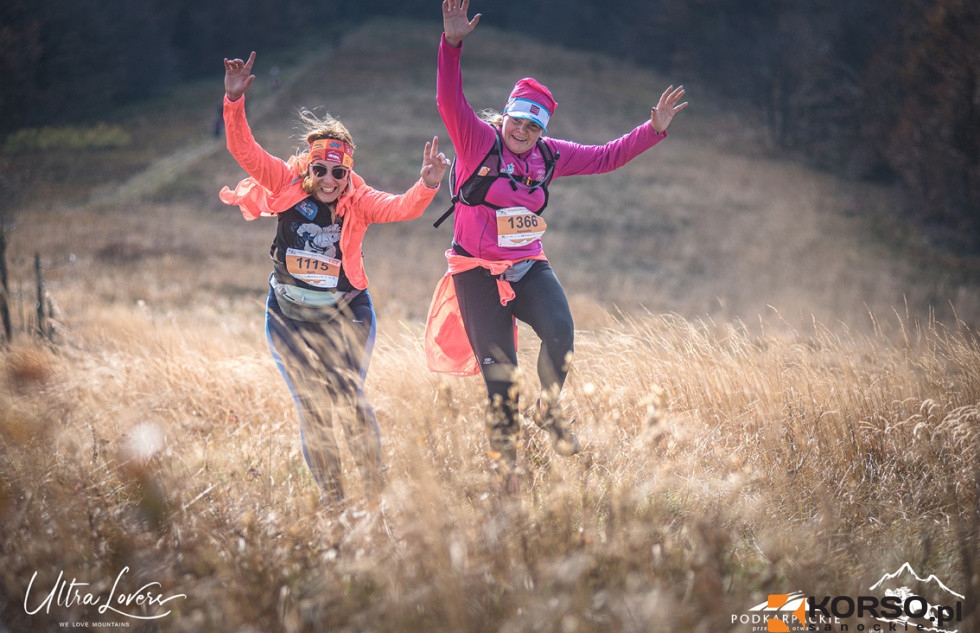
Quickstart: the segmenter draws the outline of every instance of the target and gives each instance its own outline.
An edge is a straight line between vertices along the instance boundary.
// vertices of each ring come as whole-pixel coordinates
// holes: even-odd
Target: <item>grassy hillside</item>
[[[869,314],[890,313],[894,306],[917,316],[974,322],[980,311],[980,263],[930,251],[890,214],[893,192],[816,173],[768,148],[754,110],[718,103],[707,87],[683,77],[660,77],[610,59],[563,50],[487,29],[468,42],[463,61],[467,93],[475,107],[501,108],[516,78],[532,73],[551,86],[560,104],[552,126],[553,135],[592,144],[621,135],[642,121],[659,92],[669,83],[686,83],[692,105],[673,122],[670,139],[613,175],[563,179],[553,188],[547,248],[585,326],[598,321],[592,315],[641,308],[695,318],[756,320],[775,311],[798,327],[816,320],[862,328],[870,326]],[[214,80],[112,118],[135,139],[129,147],[112,150],[17,155],[12,160],[31,163],[35,184],[16,216],[14,258],[28,266],[35,251],[54,262],[73,251],[81,267],[105,246],[134,250],[134,258],[151,259],[185,249],[208,251],[247,239],[240,265],[256,268],[246,284],[259,298],[267,265],[252,243],[271,240],[270,222],[243,223],[237,212],[218,203],[215,191],[243,174],[209,130],[221,97],[221,64],[216,59]],[[438,25],[374,23],[346,36],[337,49],[258,56],[256,85],[249,94],[251,119],[258,138],[272,152],[286,157],[298,144],[292,138],[298,108],[323,106],[347,123],[358,144],[358,170],[376,187],[400,191],[417,176],[422,145],[434,134],[447,139],[433,103]],[[430,227],[449,200],[443,192],[420,222],[373,228],[366,246],[369,271],[378,280],[373,289],[384,317],[416,319],[422,317],[431,286],[444,269],[442,253],[451,239],[450,227]],[[206,241],[172,221],[184,216],[229,238]],[[272,67],[282,68],[283,90],[272,92],[268,82]],[[99,225],[117,226],[132,221],[136,230],[106,231]],[[213,293],[212,278],[196,284],[203,293]],[[158,242],[147,253],[140,239]],[[80,226],[102,235],[75,234]],[[153,287],[141,291],[150,302]]]
[[[474,106],[500,108],[515,80],[532,73],[552,88],[560,104],[551,133],[582,142],[603,142],[634,127],[666,84],[685,82],[692,105],[673,122],[669,139],[615,174],[558,181],[550,198],[547,250],[572,300],[577,325],[576,360],[565,397],[584,447],[579,457],[560,459],[533,425],[522,429],[523,487],[516,501],[501,500],[489,469],[479,380],[442,378],[426,371],[421,349],[422,321],[452,233],[430,227],[449,199],[444,191],[419,222],[371,228],[364,251],[381,329],[367,388],[381,423],[389,485],[379,506],[363,496],[357,470],[344,452],[351,504],[342,515],[327,513],[300,454],[294,408],[266,348],[261,322],[273,221],[247,222],[217,201],[216,191],[243,175],[208,129],[221,95],[221,60],[215,60],[215,80],[111,118],[137,141],[125,148],[15,156],[35,175],[8,235],[17,340],[2,354],[0,418],[0,631],[55,630],[70,622],[122,622],[146,631],[749,631],[741,617],[770,594],[865,595],[877,580],[908,562],[923,577],[934,574],[963,597],[961,631],[973,630],[978,618],[980,347],[974,333],[980,302],[977,263],[931,252],[887,217],[893,192],[835,179],[771,153],[753,116],[712,100],[709,87],[482,28],[467,42],[463,74]],[[374,23],[313,54],[259,55],[248,109],[257,138],[274,154],[288,155],[296,109],[323,105],[349,125],[357,143],[358,171],[379,188],[402,190],[417,177],[424,141],[444,133],[433,103],[438,25]],[[154,581],[173,613],[147,623],[82,604],[39,606],[60,575],[90,584],[83,591],[104,597],[127,567],[119,588],[129,592]],[[57,327],[53,345],[31,340],[34,253],[40,253]],[[523,332],[522,365],[533,368],[533,334]],[[273,64],[282,67],[283,86],[273,92],[266,79]],[[533,376],[522,381],[526,402],[536,395]]]

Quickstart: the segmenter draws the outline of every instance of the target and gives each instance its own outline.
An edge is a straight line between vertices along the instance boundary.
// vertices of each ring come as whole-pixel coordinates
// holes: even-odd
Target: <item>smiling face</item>
[[[542,128],[535,123],[527,119],[517,118],[506,115],[503,118],[502,134],[505,146],[509,150],[515,154],[522,154],[533,148],[535,144],[542,134]]]
[[[312,184],[312,195],[320,201],[326,204],[335,202],[344,191],[349,181],[350,170],[339,163],[327,161],[317,161],[310,164],[310,177]]]

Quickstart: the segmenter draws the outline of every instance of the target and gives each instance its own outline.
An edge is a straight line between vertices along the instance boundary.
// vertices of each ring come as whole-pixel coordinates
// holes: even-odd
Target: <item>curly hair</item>
[[[297,148],[297,154],[302,154],[309,150],[309,145],[319,139],[333,139],[342,141],[350,145],[352,149],[356,149],[352,136],[344,124],[327,113],[320,115],[304,107],[299,113],[297,140],[305,141],[305,144]],[[304,178],[302,185],[303,190],[312,195],[316,188],[307,166],[301,174]]]

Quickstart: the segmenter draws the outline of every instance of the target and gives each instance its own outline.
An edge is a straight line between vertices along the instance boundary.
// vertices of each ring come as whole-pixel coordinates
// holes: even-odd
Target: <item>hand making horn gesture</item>
[[[230,101],[237,101],[248,89],[256,77],[252,73],[252,68],[254,64],[256,53],[252,51],[247,61],[243,61],[239,59],[230,60],[226,58],[224,60],[225,72],[225,78],[224,82],[226,94]]]

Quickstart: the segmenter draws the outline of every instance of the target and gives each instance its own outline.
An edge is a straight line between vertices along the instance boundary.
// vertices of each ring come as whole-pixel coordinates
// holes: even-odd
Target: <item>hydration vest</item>
[[[518,178],[501,170],[503,164],[501,131],[497,130],[494,145],[481,161],[474,172],[457,189],[456,182],[456,157],[453,161],[450,177],[450,188],[454,193],[449,207],[432,226],[438,227],[453,213],[458,203],[468,206],[486,205],[496,209],[501,207],[486,202],[485,198],[491,186],[497,178],[509,178],[512,189],[516,191],[519,183],[529,187],[531,192],[541,187],[545,194],[544,204],[536,213],[540,214],[546,208],[548,201],[548,186],[553,177],[554,165],[560,157],[560,153],[553,153],[550,147],[540,137],[535,144],[544,161],[546,169],[544,179],[535,182],[528,177]]]

